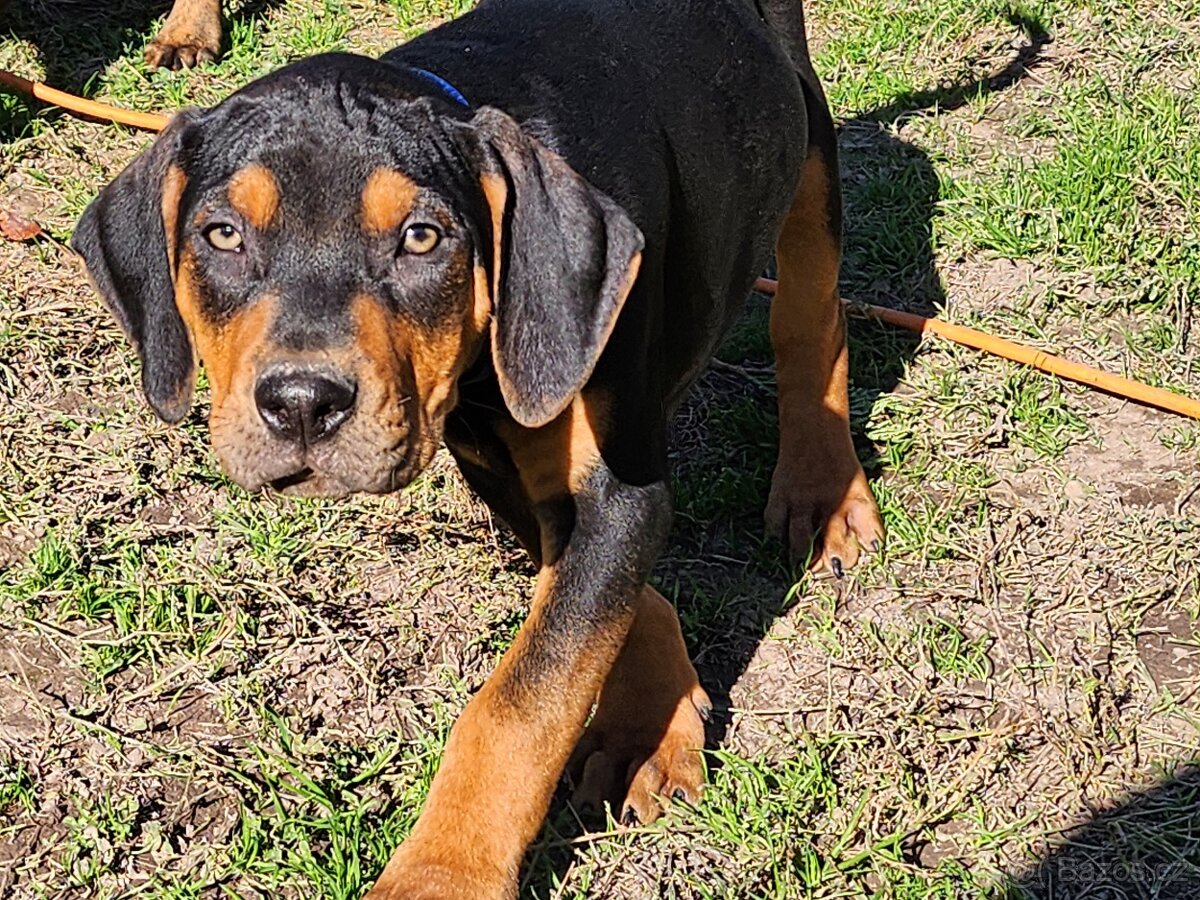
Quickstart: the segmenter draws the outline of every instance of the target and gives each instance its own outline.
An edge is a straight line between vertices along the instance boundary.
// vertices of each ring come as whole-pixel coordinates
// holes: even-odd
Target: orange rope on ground
[[[1116,375],[966,327],[880,306],[842,301],[851,310],[862,310],[867,316],[918,333],[933,333],[959,344],[981,350],[1122,397],[1200,420],[1200,401]],[[777,287],[777,281],[760,277],[753,286],[756,291],[773,295]]]
[[[77,97],[50,87],[42,83],[29,81],[5,70],[0,70],[0,84],[81,116],[109,121],[151,131],[161,131],[169,120],[167,116],[130,111]]]
[[[860,310],[870,317],[918,333],[934,333],[954,342],[1002,357],[1112,394],[1200,420],[1200,401],[1144,384],[965,327],[909,313],[872,305],[852,304],[842,301],[852,310]],[[0,84],[76,114],[152,131],[161,131],[169,120],[167,116],[134,112],[83,99],[0,69]],[[754,284],[754,290],[772,295],[776,292],[777,281],[760,277]]]

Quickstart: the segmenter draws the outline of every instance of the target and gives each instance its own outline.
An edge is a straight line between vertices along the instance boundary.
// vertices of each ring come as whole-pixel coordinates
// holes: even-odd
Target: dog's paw
[[[811,568],[816,572],[827,572],[839,577],[858,562],[861,550],[877,551],[881,548],[885,532],[879,510],[861,467],[853,457],[843,473],[831,473],[815,468],[788,465],[782,457],[774,473],[765,516],[768,531],[786,542],[793,560],[801,561],[811,556]]]
[[[669,728],[653,749],[633,771],[621,808],[621,824],[628,826],[650,823],[659,817],[673,800],[695,805],[700,801],[705,786],[706,776],[701,752],[705,742],[704,719],[711,705],[706,693],[697,684],[696,695],[682,700]],[[633,766],[632,762],[626,768],[627,774]],[[639,752],[633,759],[643,755]]]
[[[634,620],[623,647],[600,692],[596,710],[567,767],[575,787],[573,803],[581,813],[599,813],[609,802],[619,822],[626,825],[647,824],[659,818],[673,799],[697,804],[704,788],[705,772],[701,753],[705,743],[704,723],[711,714],[711,703],[691,664],[674,607],[655,590],[647,586],[639,597]]]
[[[190,68],[214,61],[219,53],[219,37],[215,40],[200,37],[188,36],[177,39],[171,37],[164,31],[145,50],[146,65],[152,70],[163,68],[177,69],[182,68]]]
[[[166,68],[174,69],[187,68],[214,61],[220,53],[221,35],[220,8],[218,3],[211,0],[176,0],[175,5],[159,33],[147,48],[145,54],[146,65],[151,69]]]

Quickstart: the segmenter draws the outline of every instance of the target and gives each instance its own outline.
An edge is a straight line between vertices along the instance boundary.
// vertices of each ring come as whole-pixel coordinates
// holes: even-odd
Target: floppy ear
[[[641,232],[618,205],[588,183],[562,159],[524,132],[511,117],[494,109],[482,108],[471,122],[483,142],[487,158],[481,178],[492,219],[494,237],[492,347],[493,361],[505,402],[514,419],[528,427],[542,426],[560,414],[587,382],[637,276],[644,241]]]
[[[179,164],[182,137],[199,114],[188,109],[175,116],[156,142],[133,161],[86,209],[71,239],[71,247],[82,256],[93,283],[138,351],[142,366],[142,386],[149,403],[160,417],[173,424],[184,417],[190,407],[195,378],[195,360],[192,344],[176,306],[174,286],[175,247],[178,236],[178,207],[187,178]]]

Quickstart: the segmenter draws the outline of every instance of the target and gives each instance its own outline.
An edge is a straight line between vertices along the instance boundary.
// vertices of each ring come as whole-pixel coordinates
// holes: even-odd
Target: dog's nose
[[[305,371],[265,373],[258,381],[255,388],[255,400],[261,417],[271,432],[281,438],[294,443],[312,444],[331,437],[352,413],[356,397],[356,385],[336,376]]]

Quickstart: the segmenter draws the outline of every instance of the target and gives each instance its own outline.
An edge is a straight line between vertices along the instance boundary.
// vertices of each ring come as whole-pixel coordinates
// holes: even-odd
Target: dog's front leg
[[[593,702],[620,651],[634,616],[635,602],[669,529],[670,503],[665,484],[636,487],[620,483],[601,462],[573,492],[573,523],[561,552],[541,569],[530,614],[493,676],[470,703],[454,727],[419,821],[369,894],[369,900],[465,899],[514,898],[522,855],[541,825],[557,782],[580,735]]]

